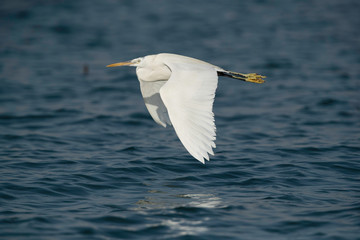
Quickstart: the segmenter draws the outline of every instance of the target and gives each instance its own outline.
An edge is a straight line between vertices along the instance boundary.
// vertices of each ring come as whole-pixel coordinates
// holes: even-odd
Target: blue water
[[[0,7],[0,239],[7,239],[298,239],[360,239],[360,17],[360,3],[356,0],[312,0],[202,1],[198,0],[168,1],[103,0],[99,1],[18,1],[2,0]],[[153,121],[144,106],[134,68],[105,68],[106,64],[161,52],[177,53],[201,59],[234,71],[259,73],[268,77],[265,84],[253,84],[220,77],[214,108],[217,130],[215,155],[205,166],[192,158],[182,146],[172,128],[164,129]]]

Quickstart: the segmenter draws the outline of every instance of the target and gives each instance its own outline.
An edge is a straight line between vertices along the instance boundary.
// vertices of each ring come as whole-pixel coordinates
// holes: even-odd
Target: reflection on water
[[[148,196],[144,199],[140,200],[136,203],[137,207],[133,210],[145,215],[150,215],[151,210],[166,209],[166,212],[176,213],[185,209],[188,212],[192,213],[211,208],[221,208],[226,206],[222,204],[221,199],[213,194],[181,194],[173,195],[161,191],[151,190],[149,192],[153,196]],[[167,219],[154,224],[152,227],[156,227],[163,226],[169,229],[171,237],[177,237],[187,235],[197,235],[209,231],[205,223],[213,219],[199,215],[196,219],[189,219],[186,214],[176,214],[175,218],[173,214]]]
[[[154,190],[150,190],[149,193],[156,194],[162,194],[161,198],[154,195],[152,196],[147,196],[143,199],[136,202],[137,206],[136,210],[155,209],[170,208],[168,209],[174,208],[185,207],[208,208],[217,208],[226,207],[222,203],[220,198],[212,194],[181,194],[173,195],[160,191]]]
[[[204,221],[197,221],[187,220],[179,218],[176,218],[172,220],[166,220],[162,222],[162,225],[169,227],[173,233],[174,234],[170,237],[176,237],[186,235],[197,235],[205,232],[209,230],[207,227],[204,227]]]
[[[189,203],[190,206],[202,208],[213,208],[224,207],[222,206],[221,205],[221,200],[219,197],[215,196],[212,194],[186,194],[182,196],[194,200]]]

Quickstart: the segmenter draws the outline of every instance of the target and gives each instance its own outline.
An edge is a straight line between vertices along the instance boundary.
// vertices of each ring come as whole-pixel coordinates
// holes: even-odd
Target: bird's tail
[[[229,71],[226,71],[222,72],[218,72],[219,77],[220,76],[224,76],[240,80],[249,82],[258,83],[263,83],[265,82],[264,78],[266,78],[266,76],[258,75],[260,74],[252,73],[246,74]]]

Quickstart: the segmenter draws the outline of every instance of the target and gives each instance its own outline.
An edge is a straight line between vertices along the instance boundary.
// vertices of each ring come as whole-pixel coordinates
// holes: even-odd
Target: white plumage
[[[216,147],[214,142],[216,138],[214,116],[212,109],[216,90],[218,82],[218,75],[225,76],[251,82],[262,83],[264,77],[256,74],[243,74],[227,71],[221,68],[203,61],[188,57],[174,54],[161,53],[156,55],[151,55],[124,62],[108,65],[108,67],[123,66],[137,66],[136,71],[140,84],[141,92],[146,106],[150,114],[156,123],[165,127],[168,125],[173,125],[177,135],[184,146],[191,155],[202,163],[205,163],[204,159],[209,160],[209,154],[214,155],[213,150]]]

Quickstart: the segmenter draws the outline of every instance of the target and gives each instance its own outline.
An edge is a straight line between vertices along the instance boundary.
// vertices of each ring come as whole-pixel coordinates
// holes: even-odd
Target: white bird
[[[213,150],[216,146],[214,142],[216,138],[214,116],[212,109],[219,76],[225,76],[249,82],[259,83],[263,83],[265,77],[254,73],[244,74],[228,71],[206,62],[193,58],[180,55],[165,53],[154,55],[150,55],[123,62],[107,65],[107,67],[128,66],[135,66],[138,79],[140,83],[141,92],[146,106],[150,114],[155,122],[164,127],[168,125],[173,125],[176,133],[183,145],[192,156],[204,164],[204,159],[209,160],[209,154],[214,155]]]

